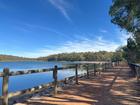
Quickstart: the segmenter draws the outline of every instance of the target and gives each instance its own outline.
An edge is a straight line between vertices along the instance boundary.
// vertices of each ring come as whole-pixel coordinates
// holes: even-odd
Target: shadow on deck
[[[52,97],[44,96],[38,97],[34,97],[30,99],[23,103],[18,103],[15,105],[139,105],[140,101],[140,84],[136,82],[136,78],[132,78],[130,74],[130,69],[126,67],[117,67],[117,70],[116,68],[111,70],[111,71],[104,72],[100,75],[102,76],[96,76],[95,78],[94,74],[90,74],[90,79],[82,78],[79,80],[79,85],[68,86],[64,88],[62,89],[64,90],[57,95],[58,96]]]

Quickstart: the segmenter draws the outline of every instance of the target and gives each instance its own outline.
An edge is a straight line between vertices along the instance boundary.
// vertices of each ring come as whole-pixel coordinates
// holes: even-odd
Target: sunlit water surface
[[[40,73],[31,74],[15,76],[10,77],[9,82],[9,92],[14,92],[16,91],[25,89],[40,85],[41,84],[42,84],[46,83],[51,82],[53,81],[52,72],[51,70],[50,72]],[[25,70],[36,69],[51,68],[55,66],[56,64],[59,67],[61,67],[65,65],[71,63],[69,62],[51,62],[35,61],[20,61],[18,62],[0,62],[0,72],[2,72],[4,67],[5,69],[7,66],[10,70],[11,71]],[[58,77],[59,81],[60,79],[64,79],[65,77],[69,77],[75,75],[75,70],[69,69],[71,70],[62,70],[58,72]],[[0,78],[0,94],[1,96],[2,86],[2,78]],[[80,74],[85,73],[85,70],[79,70],[78,73]]]

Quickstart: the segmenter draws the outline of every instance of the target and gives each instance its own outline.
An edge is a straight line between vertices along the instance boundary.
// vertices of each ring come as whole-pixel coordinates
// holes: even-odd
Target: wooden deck
[[[82,77],[79,81],[80,84],[67,87],[64,88],[63,91],[54,97],[43,96],[39,97],[33,97],[25,102],[23,103],[18,103],[14,105],[140,105],[140,83],[137,83],[136,78],[131,77],[130,73],[130,69],[125,67],[119,67],[119,69],[113,69],[110,71],[105,72],[100,75],[102,76],[93,76],[93,74],[90,74],[90,78],[89,79],[83,78]]]

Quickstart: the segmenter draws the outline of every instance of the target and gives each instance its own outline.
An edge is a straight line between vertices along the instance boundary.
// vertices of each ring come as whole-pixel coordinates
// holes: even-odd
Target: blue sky
[[[113,0],[0,0],[0,54],[4,54],[21,56],[26,57],[33,57],[46,56],[52,54],[68,52],[76,52],[99,51],[103,51],[101,50],[110,51],[114,51],[118,47],[126,44],[126,40],[128,36],[124,31],[120,31],[120,29],[116,26],[110,22],[110,17],[108,13],[109,8]]]

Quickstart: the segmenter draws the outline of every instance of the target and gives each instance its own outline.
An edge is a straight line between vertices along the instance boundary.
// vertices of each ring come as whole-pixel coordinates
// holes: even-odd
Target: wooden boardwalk
[[[118,67],[118,69],[113,69],[110,71],[105,72],[100,75],[102,76],[93,76],[93,74],[90,74],[90,79],[82,78],[79,80],[80,85],[74,85],[63,88],[63,91],[54,97],[43,96],[39,97],[33,97],[25,102],[23,103],[18,103],[14,105],[140,105],[140,83],[137,83],[136,78],[132,77],[131,76],[129,72],[130,72],[130,69],[125,67]]]

